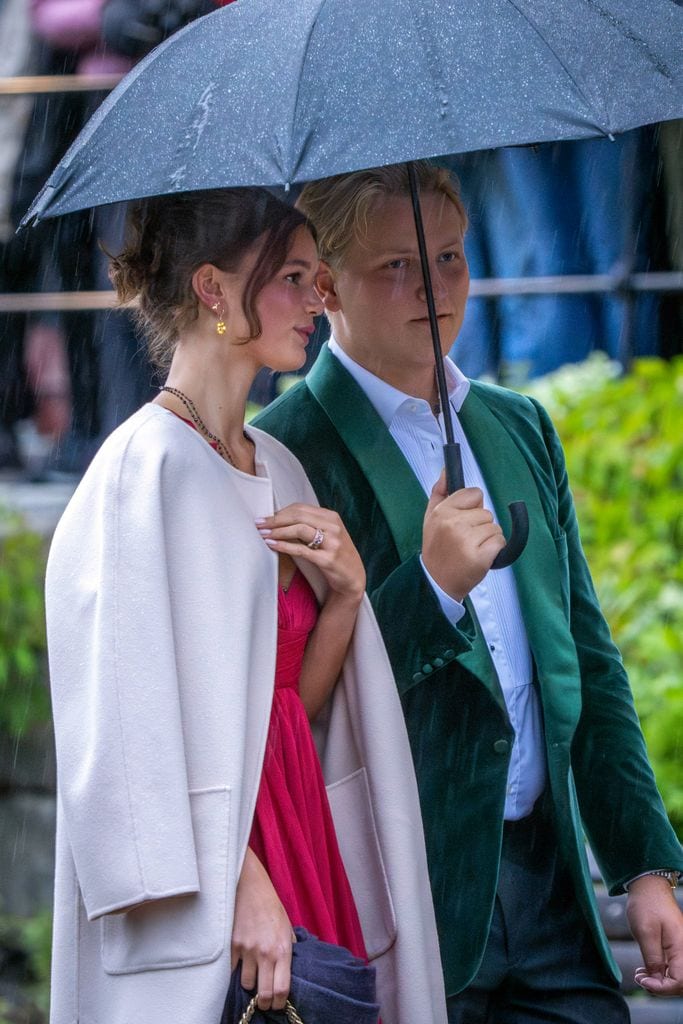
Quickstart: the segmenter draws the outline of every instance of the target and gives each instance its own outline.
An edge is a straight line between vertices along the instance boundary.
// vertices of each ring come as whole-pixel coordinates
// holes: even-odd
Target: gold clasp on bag
[[[257,1008],[257,996],[254,996],[251,1000],[240,1019],[239,1024],[249,1024]],[[289,1024],[303,1024],[303,1021],[292,1004],[288,1000],[285,1005],[285,1014]]]

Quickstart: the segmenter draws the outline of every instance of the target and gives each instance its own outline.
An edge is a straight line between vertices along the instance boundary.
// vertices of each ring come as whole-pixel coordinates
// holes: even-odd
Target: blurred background
[[[534,393],[550,408],[565,446],[587,553],[608,619],[625,656],[657,775],[673,822],[683,838],[683,149],[683,122],[669,122],[619,137],[468,154],[451,159],[471,219],[466,244],[473,283],[465,323],[452,355],[467,374]],[[122,211],[116,207],[74,214],[15,236],[16,225],[49,174],[89,116],[125,72],[165,37],[216,6],[212,0],[0,0],[0,1024],[43,1024],[48,1000],[54,780],[43,619],[42,584],[47,545],[60,511],[105,436],[152,395],[159,384],[128,312],[114,308],[103,247],[114,252],[122,239]],[[622,915],[605,909],[624,964],[634,955]],[[263,405],[291,381],[263,374],[251,394],[255,405]],[[635,998],[633,1020],[673,1023],[677,1009],[649,1009]],[[309,353],[308,366],[325,338],[325,321],[320,322]]]

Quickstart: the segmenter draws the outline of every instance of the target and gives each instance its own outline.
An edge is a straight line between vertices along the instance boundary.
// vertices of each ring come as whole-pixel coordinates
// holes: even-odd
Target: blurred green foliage
[[[637,360],[628,374],[620,377],[618,366],[597,355],[585,363],[565,368],[524,390],[540,399],[552,416],[564,446],[585,549],[602,605],[628,669],[655,773],[668,810],[679,835],[683,838],[683,357],[669,362],[654,358]]]
[[[0,1024],[46,1024],[49,1004],[49,992],[52,920],[51,912],[46,911],[29,918],[22,918],[14,915],[0,914],[0,943],[6,959],[14,959],[16,979],[20,983],[21,996],[19,1000],[0,1000]]]
[[[49,705],[45,665],[45,636],[43,585],[45,570],[45,543],[40,536],[25,529],[17,518],[6,514],[0,520],[0,730],[14,737],[22,736],[33,724],[49,719]]]
[[[34,725],[49,719],[43,589],[45,569],[45,541],[41,536],[26,529],[19,517],[3,512],[0,516],[0,736],[20,738]],[[15,964],[21,991],[20,1001],[0,999],[0,1024],[45,1024],[48,1003],[51,930],[51,914],[47,911],[26,919],[0,913],[0,942],[4,960]]]

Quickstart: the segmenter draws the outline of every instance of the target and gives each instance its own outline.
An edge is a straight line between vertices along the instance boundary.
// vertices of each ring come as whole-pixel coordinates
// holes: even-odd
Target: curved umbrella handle
[[[526,504],[522,501],[516,501],[509,504],[508,508],[511,519],[511,533],[507,544],[498,554],[491,565],[491,569],[501,569],[509,566],[518,558],[526,546],[529,530],[529,519]]]
[[[523,500],[510,503],[508,507],[511,519],[511,533],[507,544],[498,554],[491,565],[491,569],[501,569],[509,566],[518,558],[524,549],[528,540],[529,526],[528,510]],[[447,487],[449,495],[465,486],[460,448],[458,443],[445,443],[444,448],[444,460],[446,469]]]

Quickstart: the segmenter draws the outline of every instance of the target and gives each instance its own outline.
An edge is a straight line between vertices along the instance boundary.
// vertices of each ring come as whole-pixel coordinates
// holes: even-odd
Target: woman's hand
[[[365,587],[366,578],[363,563],[337,512],[306,504],[298,503],[286,507],[266,519],[256,520],[257,526],[267,545],[279,554],[307,560],[322,572],[329,586],[329,591],[306,647],[299,679],[299,693],[310,720],[316,718],[332,692],[340,673],[352,635]]]
[[[261,1010],[280,1010],[284,1008],[290,987],[290,971],[294,936],[290,922],[265,869],[256,855],[248,847],[237,887],[231,949],[231,965],[233,970],[240,959],[242,960],[241,981],[243,989],[250,990],[257,988],[258,1006]]]
[[[269,518],[256,520],[257,526],[267,545],[279,553],[305,559],[318,567],[325,577],[332,592],[352,602],[360,604],[365,588],[365,571],[359,555],[339,515],[334,511],[301,503],[297,503],[285,507]]]

